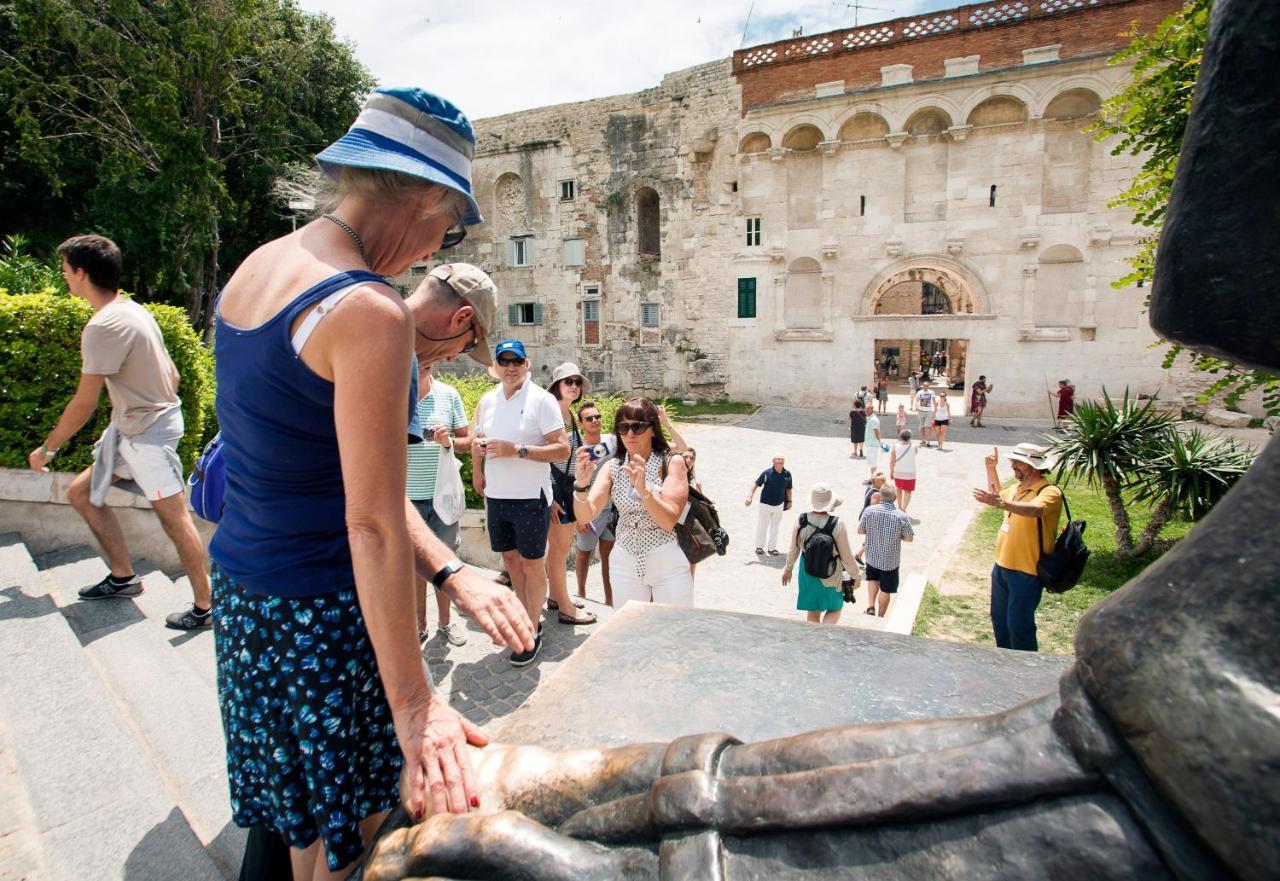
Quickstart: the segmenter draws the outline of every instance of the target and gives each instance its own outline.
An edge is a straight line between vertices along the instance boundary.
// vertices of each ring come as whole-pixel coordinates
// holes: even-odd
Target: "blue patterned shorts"
[[[212,566],[212,580],[218,692],[227,747],[227,761],[233,821],[243,827],[262,825],[275,829],[291,847],[305,848],[321,837],[331,871],[356,861],[365,850],[358,824],[363,818],[391,809],[398,801],[398,781],[402,760],[390,713],[354,588],[314,597],[284,598],[249,593]]]

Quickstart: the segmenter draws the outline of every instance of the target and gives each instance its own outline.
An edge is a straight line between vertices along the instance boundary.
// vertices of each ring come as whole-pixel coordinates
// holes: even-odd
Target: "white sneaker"
[[[443,635],[450,644],[454,646],[461,646],[467,644],[467,636],[463,627],[457,621],[451,621],[449,624],[438,629],[438,633]]]

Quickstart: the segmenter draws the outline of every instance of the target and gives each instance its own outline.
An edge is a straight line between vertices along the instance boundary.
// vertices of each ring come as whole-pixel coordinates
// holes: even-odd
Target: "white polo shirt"
[[[544,445],[546,436],[566,428],[558,402],[551,394],[533,382],[530,376],[516,393],[508,399],[501,384],[484,395],[477,406],[476,421],[478,436],[531,446]],[[486,458],[484,468],[486,497],[498,499],[522,499],[537,498],[541,492],[549,505],[552,499],[549,463],[511,457]]]

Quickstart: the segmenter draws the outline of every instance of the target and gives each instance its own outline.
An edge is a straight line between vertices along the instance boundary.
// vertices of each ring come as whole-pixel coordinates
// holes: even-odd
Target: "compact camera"
[[[609,453],[607,446],[602,443],[587,446],[586,448],[591,461],[598,461],[607,457]]]

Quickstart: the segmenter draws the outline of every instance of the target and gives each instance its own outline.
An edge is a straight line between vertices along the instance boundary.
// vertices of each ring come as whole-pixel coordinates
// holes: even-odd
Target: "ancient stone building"
[[[485,222],[453,256],[490,270],[502,291],[503,333],[528,342],[540,377],[562,360],[575,360],[604,388],[838,407],[888,353],[905,365],[942,348],[953,382],[986,375],[998,388],[989,405],[992,415],[1046,415],[1046,384],[1068,376],[1086,396],[1106,387],[1176,397],[1143,314],[1144,290],[1111,288],[1141,231],[1108,203],[1138,168],[1131,156],[1113,156],[1086,131],[1101,101],[1121,88],[1128,70],[1107,63],[1134,24],[1147,31],[1178,7],[1177,0],[1016,0],[971,6],[763,45],[665,77],[659,87],[634,94],[531,110],[480,121],[475,177]]]

